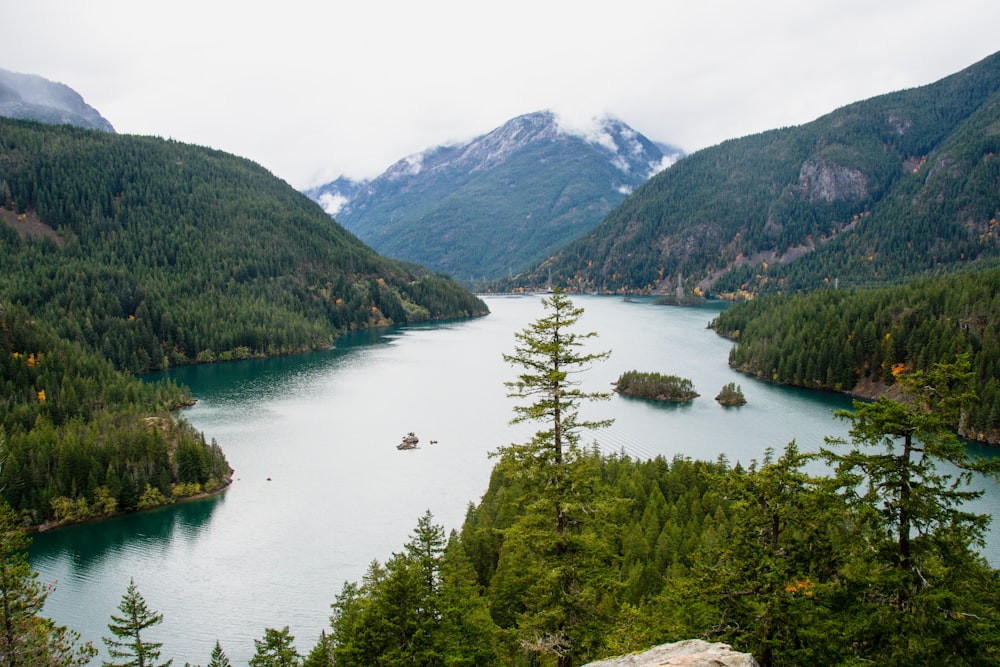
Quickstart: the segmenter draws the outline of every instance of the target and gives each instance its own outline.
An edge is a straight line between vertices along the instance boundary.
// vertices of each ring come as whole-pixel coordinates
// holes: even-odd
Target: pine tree
[[[857,560],[869,559],[867,567],[854,569],[867,573],[865,598],[872,625],[855,630],[862,637],[854,641],[863,658],[889,664],[904,658],[911,663],[953,662],[992,652],[1000,624],[996,611],[1000,583],[972,548],[981,545],[990,516],[973,514],[962,507],[964,503],[982,496],[982,491],[967,489],[974,473],[999,474],[1000,460],[977,459],[969,455],[949,425],[962,422],[965,409],[974,398],[968,359],[962,355],[958,360],[901,378],[905,388],[904,401],[883,399],[870,403],[855,403],[853,412],[841,411],[837,415],[850,421],[851,451],[843,455],[824,449],[825,458],[835,466],[836,481],[856,514],[855,524],[870,531]],[[938,471],[938,464],[948,464],[948,471]],[[846,444],[835,438],[830,444]]]
[[[118,607],[121,616],[111,615],[112,621],[108,626],[111,632],[117,639],[105,637],[103,639],[114,662],[103,661],[104,667],[169,667],[172,663],[172,659],[162,663],[157,663],[160,657],[162,643],[144,641],[142,637],[143,631],[162,622],[163,618],[162,614],[150,610],[135,584],[134,579],[130,579],[130,583]]]
[[[214,647],[207,667],[231,667],[231,663],[217,640]]]
[[[98,653],[90,643],[80,643],[79,635],[40,616],[45,600],[52,587],[37,582],[37,574],[29,566],[25,553],[29,540],[17,523],[13,511],[4,503],[0,502],[0,664],[4,667],[83,667]]]
[[[291,634],[287,625],[281,631],[271,628],[266,628],[263,640],[254,640],[256,651],[249,663],[250,667],[298,667],[301,663],[301,657],[294,648],[294,638]]]
[[[322,630],[319,640],[302,663],[302,667],[335,667],[334,651],[335,647],[333,637]]]
[[[509,398],[524,399],[530,403],[515,405],[511,425],[526,422],[541,422],[549,426],[536,433],[530,442],[502,447],[496,452],[503,460],[520,464],[519,469],[530,477],[539,475],[544,479],[543,486],[561,477],[568,455],[576,455],[581,429],[607,427],[612,420],[593,421],[579,420],[578,405],[585,400],[606,400],[611,396],[606,392],[585,392],[579,388],[581,381],[572,377],[587,370],[592,362],[605,360],[611,352],[588,353],[580,351],[588,339],[596,337],[596,331],[580,334],[571,330],[583,314],[583,309],[575,306],[558,288],[551,297],[542,300],[542,304],[551,314],[531,324],[524,330],[515,334],[515,354],[503,354],[504,361],[522,369],[516,381],[505,382]],[[554,516],[556,533],[563,533],[567,527],[565,511],[557,499]]]
[[[572,330],[584,312],[558,289],[541,303],[550,313],[516,334],[515,353],[502,355],[505,361],[521,369],[516,381],[507,382],[508,397],[529,401],[515,406],[511,423],[540,422],[544,425],[529,442],[498,448],[499,468],[523,482],[528,495],[522,516],[506,533],[494,584],[495,592],[506,600],[494,613],[516,618],[518,642],[524,651],[554,656],[559,667],[567,667],[588,651],[585,645],[600,641],[592,626],[599,625],[608,586],[607,543],[595,524],[602,520],[602,497],[596,487],[599,454],[579,448],[580,431],[610,425],[610,420],[581,420],[578,407],[585,400],[606,400],[610,393],[582,391],[577,376],[608,357],[610,352],[587,352],[582,349],[595,332],[579,333]]]

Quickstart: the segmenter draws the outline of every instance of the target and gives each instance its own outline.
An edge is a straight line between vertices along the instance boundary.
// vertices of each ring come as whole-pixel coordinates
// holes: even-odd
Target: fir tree
[[[231,664],[229,660],[218,641],[217,640],[214,647],[207,667],[231,667]]]
[[[103,661],[104,667],[169,667],[172,663],[172,659],[158,664],[162,643],[145,641],[142,637],[143,631],[162,622],[163,615],[149,609],[143,597],[132,578],[126,592],[123,596],[118,608],[122,616],[111,615],[112,621],[108,626],[111,632],[117,639],[105,637],[103,639],[114,662]]]
[[[602,505],[606,500],[596,488],[599,455],[579,448],[580,431],[610,425],[610,420],[581,420],[578,408],[583,401],[608,399],[609,393],[583,391],[578,377],[594,362],[606,359],[610,352],[583,352],[587,340],[596,336],[596,332],[580,333],[572,330],[584,312],[559,290],[541,302],[550,313],[516,334],[515,354],[504,355],[505,361],[521,369],[516,381],[506,382],[509,397],[528,401],[515,405],[512,423],[539,422],[544,425],[529,442],[499,448],[500,469],[523,482],[528,495],[522,516],[506,533],[494,585],[494,593],[505,599],[494,612],[496,617],[506,615],[505,623],[515,622],[519,646],[530,653],[554,656],[559,667],[571,665],[588,651],[587,645],[602,641],[593,630],[604,614],[602,607],[609,584],[605,559],[608,555],[606,535],[595,527],[604,517]]]
[[[40,616],[46,597],[52,588],[37,581],[37,573],[30,569],[25,553],[29,540],[17,524],[13,511],[4,503],[0,502],[0,664],[4,667],[40,666],[49,667],[83,667],[96,655],[96,650],[88,643],[81,643],[78,634],[56,625],[51,620]],[[3,440],[0,432],[0,447]]]
[[[249,663],[250,667],[298,667],[301,663],[301,657],[297,652],[294,646],[294,637],[290,634],[288,625],[281,630],[270,628],[265,628],[265,637],[261,640],[254,639],[256,651]]]

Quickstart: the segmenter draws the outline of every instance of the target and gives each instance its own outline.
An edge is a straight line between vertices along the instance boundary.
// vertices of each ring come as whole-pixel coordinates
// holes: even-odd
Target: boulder
[[[645,652],[589,663],[583,667],[760,667],[751,654],[734,651],[730,645],[719,643],[711,643],[700,640],[686,640],[674,643],[660,645]]]

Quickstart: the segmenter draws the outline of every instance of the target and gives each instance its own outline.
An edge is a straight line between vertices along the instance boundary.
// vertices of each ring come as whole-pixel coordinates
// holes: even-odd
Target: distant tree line
[[[848,392],[865,383],[893,386],[901,374],[924,370],[962,354],[969,355],[978,400],[967,408],[960,426],[966,437],[996,440],[1000,437],[1000,287],[1000,269],[970,271],[878,289],[822,290],[800,295],[774,295],[740,303],[720,313],[711,325],[718,332],[737,341],[730,353],[730,364],[739,369],[776,383]]]

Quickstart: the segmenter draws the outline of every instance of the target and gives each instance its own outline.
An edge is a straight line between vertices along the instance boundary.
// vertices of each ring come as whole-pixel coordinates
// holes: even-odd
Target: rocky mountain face
[[[99,112],[84,101],[81,95],[68,86],[48,80],[36,75],[18,73],[0,69],[0,116],[24,120],[32,120],[52,124],[67,124],[109,132],[115,131],[112,125]]]
[[[1000,191],[997,187],[1000,157],[1000,52],[938,82],[849,104],[807,124],[735,139],[696,152],[641,186],[594,228],[499,289],[555,283],[585,291],[672,294],[680,290],[738,297],[770,291],[801,291],[835,286],[868,285],[1000,258]]]
[[[518,117],[467,143],[434,147],[402,159],[371,181],[359,182],[343,178],[306,192],[341,224],[382,254],[412,261],[468,282],[490,280],[525,268],[591,228],[638,186],[683,156],[681,150],[659,146],[619,120],[607,116],[586,129],[568,128],[552,112],[539,112]]]

